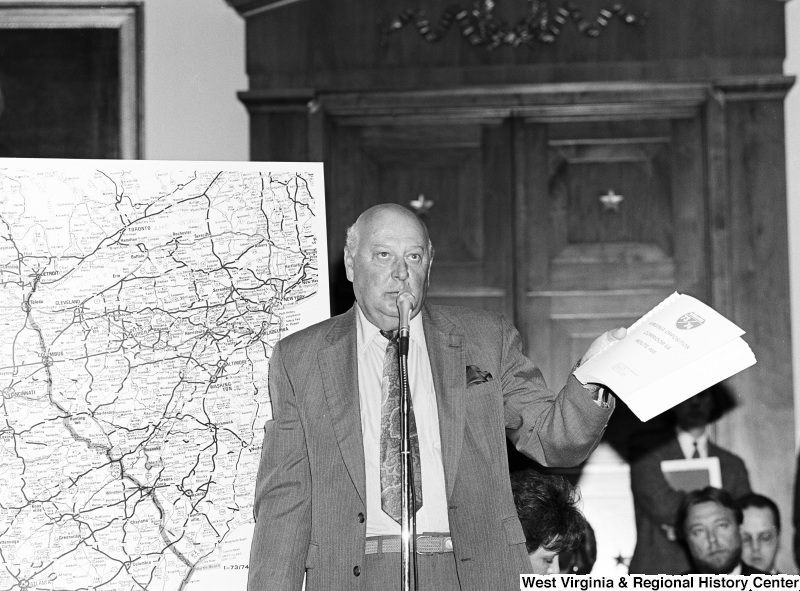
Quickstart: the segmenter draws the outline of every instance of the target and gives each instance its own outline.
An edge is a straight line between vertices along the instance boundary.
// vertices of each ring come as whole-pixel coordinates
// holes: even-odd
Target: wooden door
[[[353,302],[352,288],[344,276],[342,260],[345,230],[369,206],[383,202],[431,205],[418,213],[428,226],[436,249],[429,295],[432,301],[485,308],[509,314],[521,331],[527,352],[541,368],[549,385],[557,387],[564,383],[572,367],[598,333],[616,326],[626,326],[675,290],[709,301],[703,96],[696,88],[671,90],[669,96],[647,87],[594,104],[576,106],[559,95],[435,95],[333,95],[320,98],[326,164],[328,230],[333,313],[345,311]],[[622,404],[608,433],[609,444],[623,459],[629,433],[639,426]]]
[[[436,250],[430,296],[432,300],[509,312],[523,337],[527,354],[540,366],[549,385],[558,389],[593,338],[610,327],[627,326],[675,290],[702,299],[745,328],[760,364],[724,384],[741,405],[716,425],[717,442],[743,456],[755,481],[778,466],[780,486],[773,495],[787,507],[790,476],[779,465],[792,448],[791,426],[752,433],[740,426],[757,418],[791,423],[791,413],[773,413],[792,398],[787,388],[765,389],[762,384],[787,383],[787,327],[756,301],[764,284],[776,310],[786,310],[785,228],[762,232],[770,208],[758,209],[755,198],[779,206],[784,192],[781,175],[756,175],[782,146],[776,109],[755,108],[749,86],[731,107],[724,95],[701,85],[629,84],[588,87],[571,85],[490,90],[329,95],[309,103],[309,155],[326,161],[329,246],[334,312],[344,312],[353,302],[352,290],[343,275],[342,252],[346,227],[369,205],[389,201],[408,205],[422,194],[435,205],[420,216],[429,225]],[[619,402],[603,442],[587,463],[570,474],[581,485],[585,510],[595,527],[603,559],[596,572],[623,574],[635,540],[626,447],[631,432],[645,427]],[[785,450],[771,459],[761,457],[761,439],[769,435],[772,448]],[[769,145],[773,137],[775,150],[752,150],[751,146]],[[511,468],[524,466],[512,453]],[[606,521],[596,516],[594,507],[601,507]]]
[[[706,214],[703,123],[699,110],[693,117],[578,121],[527,121],[514,137],[523,178],[518,234],[525,264],[519,269],[518,322],[531,357],[539,361],[549,385],[563,385],[572,367],[599,333],[617,326],[627,326],[675,290],[708,300]],[[627,454],[630,434],[645,427],[618,398],[616,409],[601,445],[581,468],[564,472],[581,487],[585,511],[598,539],[597,572],[625,574],[636,538]],[[526,463],[511,452],[512,466]]]
[[[345,311],[353,302],[352,290],[343,273],[342,255],[346,228],[367,208],[378,203],[394,202],[415,210],[428,227],[435,250],[429,298],[433,302],[472,306],[509,313],[513,311],[512,265],[510,133],[508,123],[501,121],[449,121],[438,118],[423,121],[416,117],[362,118],[332,116],[327,126],[328,148],[328,167],[326,171],[329,249],[331,254],[332,306],[334,314]]]
[[[526,263],[519,271],[524,291],[518,295],[519,320],[530,355],[539,361],[549,384],[562,384],[577,361],[597,334],[617,326],[627,326],[675,290],[707,300],[705,185],[702,120],[699,113],[693,118],[594,121],[528,122],[518,135],[526,188],[519,230]],[[627,437],[634,425],[623,407],[614,420],[630,423],[609,430],[607,438],[624,457]]]

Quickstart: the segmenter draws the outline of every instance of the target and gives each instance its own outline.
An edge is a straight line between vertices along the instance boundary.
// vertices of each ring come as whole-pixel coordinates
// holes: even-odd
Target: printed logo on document
[[[704,323],[705,319],[695,313],[690,312],[685,314],[678,318],[676,322],[676,328],[683,330],[689,330],[698,327]]]

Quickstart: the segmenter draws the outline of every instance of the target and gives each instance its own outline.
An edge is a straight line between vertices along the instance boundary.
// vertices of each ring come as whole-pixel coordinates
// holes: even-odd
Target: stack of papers
[[[574,373],[582,383],[603,384],[620,397],[640,420],[646,421],[667,410],[705,389],[755,364],[756,360],[750,348],[741,337],[745,331],[702,302],[688,295],[674,293],[629,327],[626,338],[615,342],[583,364]]]

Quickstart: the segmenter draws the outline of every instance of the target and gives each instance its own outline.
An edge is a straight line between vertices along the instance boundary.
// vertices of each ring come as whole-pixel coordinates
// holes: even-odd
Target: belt
[[[416,554],[446,553],[453,552],[453,546],[451,536],[444,534],[427,533],[416,536]],[[401,551],[401,540],[399,535],[388,535],[386,536],[376,536],[366,538],[365,550],[365,554],[388,553]]]

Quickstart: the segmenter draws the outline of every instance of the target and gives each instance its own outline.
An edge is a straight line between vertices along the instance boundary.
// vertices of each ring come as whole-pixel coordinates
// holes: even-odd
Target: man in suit
[[[719,459],[723,489],[736,497],[750,492],[749,478],[744,462],[737,456],[711,442],[706,431],[715,408],[712,393],[707,390],[675,406],[672,411],[675,422],[674,428],[653,433],[645,433],[633,439],[631,445],[631,486],[633,495],[637,536],[636,546],[628,571],[633,574],[679,574],[686,571],[690,565],[685,547],[679,543],[675,530],[676,517],[680,506],[686,496],[685,492],[673,489],[667,482],[661,468],[661,462],[668,460],[715,457]]]
[[[391,426],[396,374],[392,377],[395,341],[389,332],[398,328],[398,294],[413,294],[408,359],[412,412],[411,427],[417,497],[417,569],[421,589],[478,591],[519,588],[519,574],[530,570],[525,539],[512,499],[505,447],[505,435],[521,450],[543,464],[565,466],[581,463],[598,443],[613,408],[613,397],[606,401],[603,387],[581,385],[573,375],[558,396],[548,390],[537,367],[522,355],[519,334],[502,316],[474,310],[424,304],[433,250],[425,227],[409,210],[388,203],[367,209],[348,231],[344,265],[358,301],[350,311],[280,340],[271,357],[269,379],[273,416],[266,426],[254,506],[256,521],[249,568],[248,591],[300,590],[305,573],[307,591],[346,591],[399,589],[401,572],[391,453],[384,457],[384,421]],[[582,362],[612,341],[624,337],[624,328],[595,339]]]
[[[743,519],[742,512],[733,500],[732,496],[725,491],[714,487],[707,487],[688,494],[684,499],[679,510],[677,524],[679,536],[686,544],[694,566],[690,573],[703,574],[720,574],[743,575],[768,574],[764,571],[748,565],[742,561],[742,543],[740,529]]]

